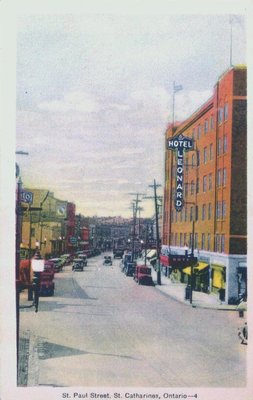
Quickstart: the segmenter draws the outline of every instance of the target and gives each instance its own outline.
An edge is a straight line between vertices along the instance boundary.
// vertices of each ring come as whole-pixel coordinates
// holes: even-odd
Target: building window
[[[220,251],[220,236],[218,233],[215,238],[215,251],[218,252]]]
[[[214,128],[214,119],[213,115],[211,115],[210,120],[210,130],[213,130]]]
[[[189,196],[188,195],[188,183],[185,183],[184,187],[185,189],[185,197]]]
[[[202,220],[204,221],[206,218],[206,206],[204,203],[202,206]]]
[[[188,155],[185,160],[186,172],[187,173],[188,173],[189,167],[189,160]]]
[[[227,151],[227,135],[224,135],[223,138],[223,153],[226,153]]]
[[[217,185],[218,187],[222,185],[222,178],[221,171],[223,170],[219,169],[218,168],[217,175]]]
[[[195,194],[194,193],[194,181],[191,181],[191,195]]]
[[[224,120],[227,121],[228,119],[228,103],[225,103],[224,108]]]
[[[204,133],[206,134],[208,131],[208,121],[206,118],[204,125]]]
[[[196,133],[195,128],[193,128],[192,133],[192,138],[194,141],[196,137]]]
[[[175,246],[177,246],[177,233],[175,233]]]
[[[207,176],[204,176],[203,179],[203,192],[206,192],[207,188]]]
[[[199,193],[199,178],[197,178],[196,181],[196,193]]]
[[[208,233],[207,238],[207,250],[210,251],[211,247],[211,237],[210,233]]]
[[[184,234],[180,233],[180,247],[184,246],[183,245],[183,235]]]
[[[209,155],[210,161],[213,160],[213,145],[211,142],[210,146],[210,150]]]
[[[198,125],[198,139],[200,139],[201,133],[201,125]]]
[[[196,159],[197,163],[197,166],[201,165],[200,164],[200,152],[201,151],[197,150],[196,155],[197,161]]]
[[[187,221],[187,207],[185,207],[185,221]]]
[[[193,236],[192,233],[190,233],[189,238],[189,247],[192,248],[193,241],[192,240]]]
[[[195,233],[194,244],[194,248],[197,249],[198,249],[198,233]]]
[[[224,168],[223,171],[223,186],[226,186],[227,177],[226,168]]]
[[[188,243],[187,242],[187,235],[188,234],[184,233],[184,244]]]
[[[221,155],[222,151],[222,140],[220,137],[218,140],[218,145],[217,152],[218,156]]]
[[[221,217],[221,203],[222,202],[218,201],[216,203],[216,215],[217,219],[220,219]]]
[[[31,237],[35,237],[35,228],[31,228]]]
[[[208,181],[209,185],[207,186],[209,186],[209,190],[212,190],[212,174],[211,172],[208,176]]]
[[[205,165],[207,162],[207,147],[205,147],[204,150],[203,159]]]
[[[204,250],[205,248],[205,233],[202,233],[201,240],[201,249]]]
[[[195,209],[195,221],[199,220],[198,219],[198,206],[196,206]]]
[[[223,233],[221,236],[221,252],[224,253],[225,249],[225,236]]]
[[[192,158],[192,167],[196,166],[195,165],[195,156],[193,153]]]
[[[190,210],[190,221],[193,221],[193,208],[191,205]]]
[[[221,212],[222,214],[222,218],[225,219],[226,217],[226,201],[222,201],[222,208]]]
[[[219,108],[218,113],[218,123],[221,124],[223,120],[223,108]]]
[[[212,215],[212,206],[210,202],[208,205],[208,220],[210,220]]]

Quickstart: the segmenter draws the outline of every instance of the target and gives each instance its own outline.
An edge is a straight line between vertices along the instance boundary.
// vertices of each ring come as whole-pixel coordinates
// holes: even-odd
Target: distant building
[[[244,66],[231,68],[223,74],[215,85],[212,97],[187,119],[176,126],[170,125],[166,133],[166,140],[181,135],[193,139],[194,149],[184,153],[183,166],[183,207],[181,211],[176,211],[174,204],[176,193],[177,160],[175,152],[171,150],[166,150],[163,228],[162,244],[167,246],[169,253],[181,254],[185,251],[186,245],[198,258],[200,267],[196,268],[195,289],[219,295],[221,300],[232,303],[242,294],[247,294],[247,261],[246,257],[247,247],[247,70]],[[178,269],[177,273],[180,280],[186,282],[189,277],[189,269]]]

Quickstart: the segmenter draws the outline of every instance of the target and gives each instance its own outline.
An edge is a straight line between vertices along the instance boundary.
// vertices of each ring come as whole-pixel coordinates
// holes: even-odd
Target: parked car
[[[79,254],[79,256],[77,258],[82,260],[83,262],[83,266],[87,266],[87,255],[83,254]]]
[[[44,265],[44,271],[40,273],[40,293],[39,291],[40,296],[53,296],[54,294],[55,287],[54,278],[54,263],[47,260]]]
[[[127,264],[124,270],[126,276],[133,276],[135,272],[135,268],[136,264],[135,262],[127,262]]]
[[[64,260],[60,258],[53,258],[49,260],[47,260],[53,262],[54,266],[54,272],[58,272],[62,271],[64,264]]]
[[[121,258],[122,259],[124,252],[124,250],[119,249],[115,249],[114,252],[114,258]]]
[[[77,258],[73,260],[72,271],[83,271],[84,267],[84,264],[82,259],[81,258]]]
[[[112,265],[112,260],[111,256],[104,256],[104,258],[103,265],[110,266]]]
[[[148,267],[144,265],[137,265],[135,269],[134,276],[134,280],[139,284],[145,284],[154,286],[154,284],[151,273],[151,268]]]
[[[60,259],[64,260],[64,265],[67,265],[71,263],[73,259],[74,258],[70,255],[72,254],[64,254],[60,256]]]

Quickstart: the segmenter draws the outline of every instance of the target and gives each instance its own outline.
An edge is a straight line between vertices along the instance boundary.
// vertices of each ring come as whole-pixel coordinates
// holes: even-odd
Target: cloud
[[[70,112],[91,113],[100,111],[101,106],[97,101],[92,94],[83,92],[70,92],[65,95],[61,100],[54,100],[41,102],[38,106],[39,109],[53,112],[57,112],[61,113]]]

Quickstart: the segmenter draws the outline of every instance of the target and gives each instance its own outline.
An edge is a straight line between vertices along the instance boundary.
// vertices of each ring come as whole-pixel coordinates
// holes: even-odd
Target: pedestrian
[[[244,326],[240,328],[238,328],[238,337],[240,338],[241,342],[241,344],[243,344],[247,345],[248,335],[248,331],[247,322],[245,322]]]

